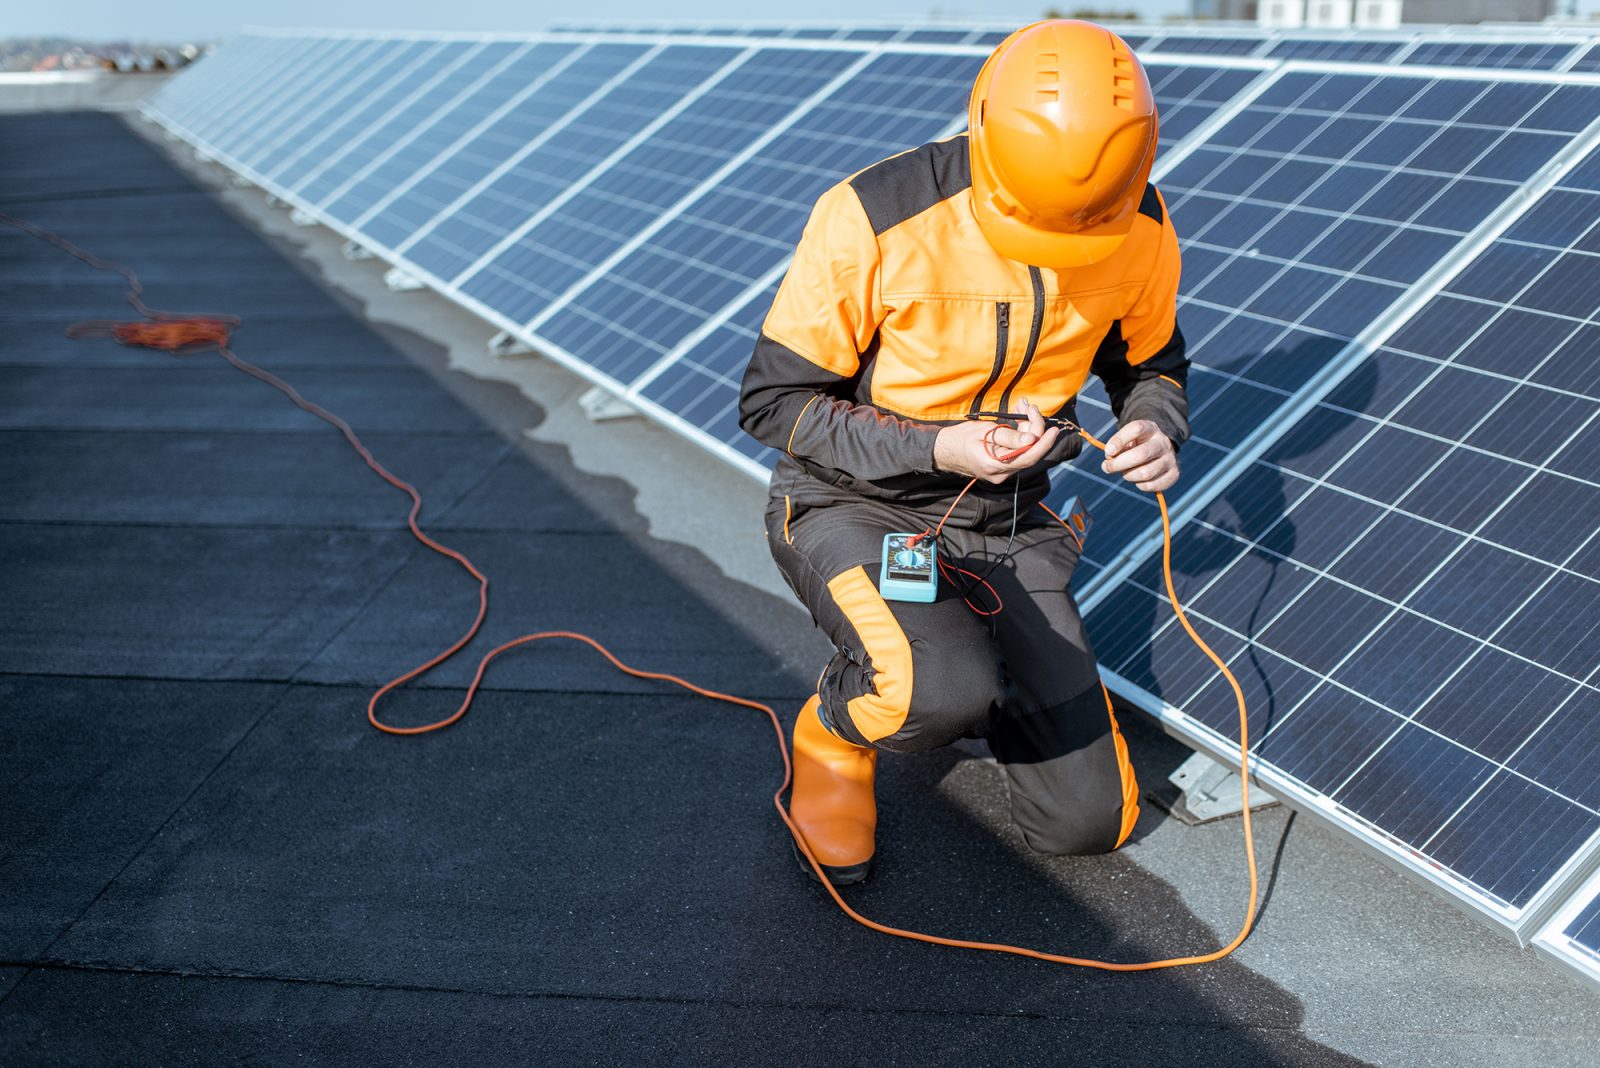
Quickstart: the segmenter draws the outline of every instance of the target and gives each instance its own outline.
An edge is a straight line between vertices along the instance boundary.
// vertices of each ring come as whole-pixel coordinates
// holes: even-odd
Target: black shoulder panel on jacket
[[[971,176],[966,137],[961,136],[927,144],[869,167],[849,181],[861,202],[875,233],[880,234],[971,186]]]
[[[1139,213],[1151,218],[1159,224],[1163,223],[1165,219],[1163,207],[1156,188],[1153,183],[1147,183],[1145,191],[1138,209]]]

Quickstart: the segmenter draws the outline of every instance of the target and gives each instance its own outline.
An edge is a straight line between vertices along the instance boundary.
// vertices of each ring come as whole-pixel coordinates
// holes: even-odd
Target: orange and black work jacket
[[[1177,240],[1158,190],[1149,185],[1130,234],[1108,259],[1073,270],[1040,269],[1004,258],[989,247],[971,211],[968,145],[965,134],[888,158],[833,187],[818,200],[767,318],[743,380],[739,422],[748,434],[783,453],[778,477],[793,465],[840,488],[917,507],[958,494],[968,478],[936,470],[933,453],[937,430],[983,410],[1008,410],[1024,397],[1046,413],[1075,418],[1074,400],[1091,371],[1103,380],[1119,423],[1148,418],[1178,444],[1188,436],[1185,344],[1174,319],[1180,264]],[[1082,439],[1065,433],[1045,461],[1021,475],[1020,493],[1029,508],[1048,492],[1048,469],[1080,451]],[[1014,488],[979,483],[973,494],[1002,494],[1010,513]]]

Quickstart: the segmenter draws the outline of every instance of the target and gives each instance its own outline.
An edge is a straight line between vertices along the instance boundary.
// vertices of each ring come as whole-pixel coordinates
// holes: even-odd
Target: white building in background
[[[1402,22],[1402,0],[1354,0],[1354,13],[1353,24],[1358,27],[1373,29],[1397,29]]]
[[[1282,29],[1316,28],[1321,29],[1345,29],[1353,27],[1365,29],[1396,29],[1402,24],[1402,0],[1259,0],[1256,15],[1257,23],[1265,28]],[[1414,0],[1404,0],[1407,7]]]
[[[1191,0],[1193,18],[1204,20],[1256,21],[1263,25],[1278,28],[1327,27],[1393,28],[1402,23],[1467,24],[1482,22],[1539,21],[1557,14],[1557,0]]]

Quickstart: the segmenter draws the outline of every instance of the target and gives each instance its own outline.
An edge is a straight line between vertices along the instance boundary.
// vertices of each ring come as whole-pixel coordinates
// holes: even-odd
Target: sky
[[[14,2],[0,18],[0,37],[57,35],[84,38],[168,42],[222,37],[250,25],[293,27],[527,31],[576,20],[647,20],[672,23],[702,21],[916,21],[955,17],[1022,24],[1039,17],[1051,0],[807,0],[763,7],[746,0],[595,0],[581,4],[555,3],[550,0],[364,0],[270,0],[266,3],[238,3],[225,0],[159,0],[155,3],[130,3],[126,0],[61,0],[47,3]],[[1106,0],[1093,6],[1137,10],[1151,17],[1188,10],[1187,0]],[[1057,7],[1072,8],[1079,4],[1057,1]]]

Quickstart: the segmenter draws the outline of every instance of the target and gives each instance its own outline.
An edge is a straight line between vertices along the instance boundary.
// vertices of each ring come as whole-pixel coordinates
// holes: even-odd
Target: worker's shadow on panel
[[[1174,582],[1186,607],[1195,609],[1197,628],[1229,662],[1247,698],[1251,737],[1256,744],[1268,736],[1283,714],[1305,693],[1283,687],[1282,662],[1256,646],[1263,633],[1312,581],[1310,573],[1292,561],[1316,549],[1305,541],[1325,536],[1323,531],[1302,528],[1303,519],[1292,510],[1312,484],[1287,472],[1326,469],[1330,455],[1342,453],[1359,428],[1356,412],[1366,410],[1378,390],[1379,370],[1367,359],[1336,388],[1327,404],[1301,419],[1175,535],[1173,554]],[[1227,683],[1202,660],[1172,616],[1157,555],[1135,572],[1134,580],[1148,589],[1162,590],[1162,597],[1119,598],[1115,625],[1124,633],[1151,636],[1114,668],[1118,674],[1237,742],[1237,707]],[[1267,359],[1327,361],[1342,343],[1320,339]],[[1239,365],[1256,362],[1242,357]]]

